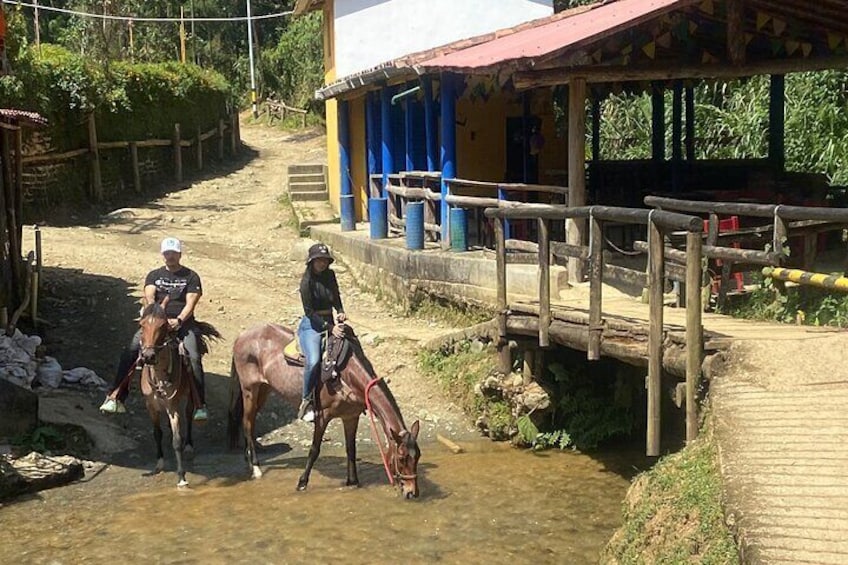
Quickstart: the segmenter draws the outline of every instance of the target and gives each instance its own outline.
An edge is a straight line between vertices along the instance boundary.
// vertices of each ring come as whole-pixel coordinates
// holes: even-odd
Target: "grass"
[[[449,396],[456,399],[467,413],[476,415],[484,406],[480,405],[479,399],[474,390],[476,385],[486,376],[490,374],[495,370],[496,362],[492,352],[487,349],[477,352],[472,350],[469,342],[460,342],[451,351],[441,350],[422,350],[418,355],[418,365],[424,374],[434,376]]]
[[[724,520],[721,480],[715,441],[710,429],[705,429],[697,441],[680,452],[665,457],[650,470],[638,476],[632,485],[624,504],[624,524],[615,534],[605,550],[601,560],[605,563],[659,563],[674,564],[691,563],[723,565],[739,562],[737,545]]]

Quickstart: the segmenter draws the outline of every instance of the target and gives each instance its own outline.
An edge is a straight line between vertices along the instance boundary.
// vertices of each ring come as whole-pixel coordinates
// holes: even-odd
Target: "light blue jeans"
[[[297,332],[301,350],[305,358],[303,389],[303,398],[307,398],[312,393],[320,368],[322,349],[322,333],[314,329],[309,318],[304,315],[298,327]]]

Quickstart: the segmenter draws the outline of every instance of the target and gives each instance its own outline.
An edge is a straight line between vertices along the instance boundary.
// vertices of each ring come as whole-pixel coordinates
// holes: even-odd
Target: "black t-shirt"
[[[163,266],[150,272],[146,277],[145,287],[153,284],[156,288],[155,301],[160,304],[166,295],[171,297],[166,307],[166,313],[169,318],[176,318],[186,305],[186,294],[191,293],[202,294],[201,280],[198,274],[187,267],[182,267],[173,273]]]

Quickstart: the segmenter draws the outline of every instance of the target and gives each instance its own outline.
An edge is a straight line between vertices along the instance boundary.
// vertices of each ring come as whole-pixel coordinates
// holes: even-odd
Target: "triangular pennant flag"
[[[785,21],[777,18],[774,18],[772,21],[775,34],[779,36],[786,30],[787,24]]]
[[[656,44],[663,48],[667,49],[671,47],[672,38],[670,32],[666,32],[660,36],[656,39]]]
[[[602,51],[599,49],[592,54],[592,60],[596,63],[600,63],[602,58]]]
[[[699,7],[701,11],[711,15],[715,14],[714,13],[714,4],[713,0],[705,0]]]
[[[762,12],[757,11],[757,16],[756,27],[759,32],[771,19],[771,16]]]
[[[745,45],[746,47],[749,45],[753,38],[753,34],[747,33],[745,35]]]
[[[788,40],[785,45],[786,47],[786,51],[788,55],[792,55],[800,46],[800,42],[793,40]]]
[[[694,22],[690,21],[688,26],[689,34],[690,35],[694,34],[698,28],[698,25]]]
[[[643,47],[642,50],[650,59],[654,59],[656,52],[656,42],[650,42]]]
[[[832,50],[836,49],[843,41],[844,37],[836,33],[828,32],[827,34],[828,46]]]
[[[803,42],[802,45],[802,51],[804,58],[809,57],[812,51],[813,47],[811,43],[807,42]]]
[[[632,45],[633,44],[631,44],[626,46],[621,50],[621,54],[623,55],[627,55],[631,53],[633,48]]]

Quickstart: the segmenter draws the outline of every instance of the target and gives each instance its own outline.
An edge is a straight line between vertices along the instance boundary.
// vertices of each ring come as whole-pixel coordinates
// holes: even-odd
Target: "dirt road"
[[[199,430],[198,448],[220,450],[224,439],[231,343],[242,329],[264,320],[293,325],[302,312],[297,290],[309,242],[298,238],[287,209],[278,202],[284,190],[287,164],[324,161],[323,132],[287,133],[262,126],[245,126],[242,132],[249,156],[238,166],[137,207],[116,210],[89,226],[43,228],[45,276],[42,314],[48,322],[45,339],[50,352],[65,368],[88,366],[110,381],[116,368],[119,352],[134,332],[142,281],[149,270],[162,264],[157,245],[164,236],[174,236],[184,241],[183,263],[201,274],[204,291],[196,316],[212,323],[226,336],[205,359],[211,421]],[[466,417],[415,367],[414,354],[422,341],[456,329],[425,320],[406,318],[358,288],[341,260],[334,266],[339,276],[346,308],[378,372],[387,377],[408,423],[420,418],[425,442],[437,433],[464,438],[474,434]],[[137,391],[131,396],[126,416],[106,417],[96,412],[102,393],[83,393],[69,403],[72,393],[58,392],[43,397],[42,407],[49,417],[74,420],[88,428],[101,452],[138,454],[138,446],[152,454],[149,424]],[[294,448],[302,447],[311,435],[311,427],[299,422],[289,423],[292,415],[286,407],[273,403],[260,416],[259,431]],[[331,426],[331,442],[340,446],[340,429],[333,435]]]

